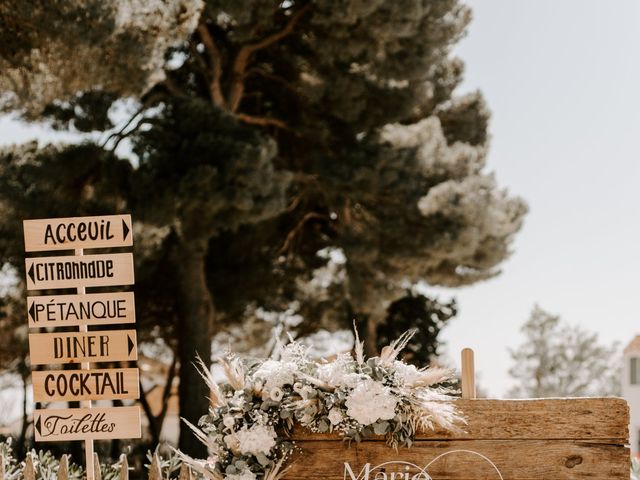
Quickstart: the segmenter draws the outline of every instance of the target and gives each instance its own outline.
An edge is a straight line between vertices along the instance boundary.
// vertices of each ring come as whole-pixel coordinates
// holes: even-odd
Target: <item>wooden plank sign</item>
[[[25,260],[27,277],[27,290],[34,290],[123,285],[130,285],[134,283],[134,272],[133,257],[131,253],[118,253],[116,254],[70,256],[29,258]]]
[[[73,333],[69,332],[29,334],[29,343],[31,365],[62,364],[85,362],[100,362],[137,360],[136,335],[136,330],[115,330],[111,331],[97,331]]]
[[[457,404],[469,423],[456,433],[439,430],[419,433],[411,448],[395,451],[387,446],[383,438],[379,437],[348,445],[337,434],[317,434],[295,429],[291,439],[301,451],[294,458],[290,469],[282,477],[287,480],[307,480],[311,478],[330,480],[465,480],[473,479],[546,480],[592,479],[629,480],[628,420],[629,410],[626,401],[618,398],[574,398],[568,399],[518,400],[457,400]]]
[[[135,317],[134,292],[117,292],[115,293],[103,293],[79,295],[44,296],[31,296],[27,298],[28,323],[30,328],[47,327],[63,327],[70,326],[135,323]]]
[[[71,370],[61,370],[33,371],[32,378],[34,401],[39,402],[72,401],[111,399],[137,399],[139,395],[139,373],[137,368],[115,368],[113,369]]]
[[[35,440],[40,442],[51,441],[63,441],[93,439],[115,439],[140,438],[141,431],[140,411],[138,405],[128,407],[120,407],[102,408],[98,407],[88,408],[60,409],[36,409],[33,414],[35,435]]]
[[[59,218],[49,219],[24,220],[23,224],[25,247],[26,252],[65,250],[86,248],[126,247],[133,244],[131,215],[109,215],[107,216]]]

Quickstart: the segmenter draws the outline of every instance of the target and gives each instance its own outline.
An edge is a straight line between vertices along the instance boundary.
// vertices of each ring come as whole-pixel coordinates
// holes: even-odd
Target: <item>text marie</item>
[[[359,473],[355,473],[348,461],[344,463],[344,480],[433,480],[424,469],[414,464],[407,462],[398,461],[396,462],[388,462],[372,467],[370,462],[365,464]]]

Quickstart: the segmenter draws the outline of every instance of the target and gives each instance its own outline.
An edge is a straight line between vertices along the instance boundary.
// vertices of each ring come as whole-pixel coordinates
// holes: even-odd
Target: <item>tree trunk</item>
[[[180,362],[179,381],[179,398],[180,416],[197,426],[199,418],[208,412],[210,393],[205,383],[193,365],[197,353],[208,367],[211,362],[211,342],[213,329],[214,311],[213,301],[206,282],[205,271],[205,258],[209,242],[203,240],[181,245],[174,260],[179,282],[179,310],[180,325],[177,325],[178,343],[178,353]],[[197,458],[206,458],[207,454],[206,449],[186,426],[180,426],[179,448],[185,453]]]

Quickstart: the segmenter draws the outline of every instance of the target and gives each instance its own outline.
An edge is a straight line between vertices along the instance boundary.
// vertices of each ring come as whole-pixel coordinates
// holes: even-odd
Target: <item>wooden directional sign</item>
[[[115,254],[71,256],[47,257],[29,258],[25,259],[27,278],[27,290],[33,290],[123,285],[130,285],[134,283],[134,276],[133,257],[131,253],[119,253]]]
[[[29,341],[31,365],[60,364],[88,362],[100,362],[137,360],[136,335],[136,330],[115,330],[113,331],[97,331],[73,333],[69,332],[29,334]]]
[[[107,216],[59,218],[49,219],[23,220],[25,247],[26,252],[78,249],[86,248],[125,247],[133,244],[131,219],[130,215],[109,215]]]
[[[141,430],[140,411],[138,405],[129,407],[57,409],[36,409],[33,414],[35,435],[35,440],[39,442],[54,441],[64,441],[94,439],[116,439],[141,438]]]
[[[114,399],[137,399],[139,395],[139,376],[137,368],[116,368],[112,369],[33,371],[32,378],[34,401],[39,402],[70,401]]]
[[[27,312],[29,327],[33,328],[44,327],[55,327],[89,325],[135,323],[135,315],[134,296],[133,292],[118,292],[114,293],[107,293],[76,295],[44,296],[32,296],[27,298]]]

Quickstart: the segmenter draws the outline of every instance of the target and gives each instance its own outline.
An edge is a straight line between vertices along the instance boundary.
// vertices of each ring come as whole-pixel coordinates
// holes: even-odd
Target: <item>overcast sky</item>
[[[531,210],[515,242],[513,257],[504,264],[501,277],[457,292],[461,313],[444,332],[449,354],[457,359],[459,350],[465,346],[474,347],[481,385],[494,396],[502,396],[511,384],[507,374],[510,360],[506,347],[520,345],[519,326],[526,320],[535,301],[547,310],[599,334],[602,341],[627,343],[640,329],[640,60],[640,3],[636,0],[601,2],[578,0],[468,0],[475,13],[468,35],[456,51],[466,63],[464,90],[481,88],[493,113],[488,168],[496,173],[499,183],[527,200]]]
[[[468,36],[455,51],[467,64],[464,90],[481,88],[493,113],[491,125],[492,138],[488,169],[495,171],[500,184],[527,200],[531,210],[514,245],[514,255],[503,267],[503,273],[499,278],[455,292],[461,311],[443,333],[449,357],[457,359],[461,347],[474,347],[481,386],[493,396],[502,396],[511,384],[507,374],[510,361],[506,347],[516,347],[522,340],[518,332],[535,302],[570,322],[598,332],[602,340],[627,342],[640,331],[639,287],[640,257],[640,151],[640,2],[636,0],[601,2],[578,0],[479,0],[469,2],[475,11]],[[49,137],[38,127],[19,127],[5,118],[0,118],[0,143],[20,142],[35,136]]]

